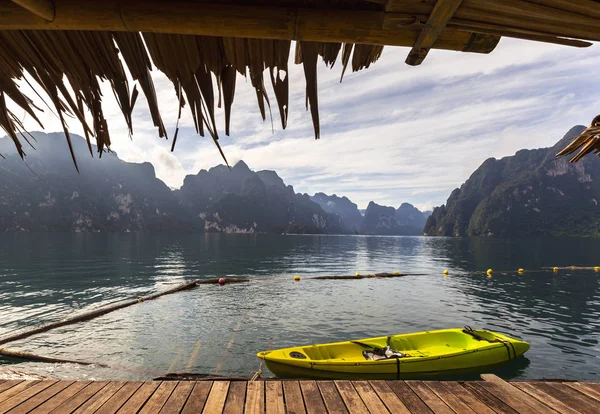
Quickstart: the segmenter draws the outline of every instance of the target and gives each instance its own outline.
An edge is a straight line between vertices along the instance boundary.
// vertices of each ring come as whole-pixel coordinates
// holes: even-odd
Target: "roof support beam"
[[[248,38],[369,44],[399,46],[413,46],[421,28],[412,25],[384,28],[385,22],[391,14],[373,11],[337,10],[306,8],[253,6],[225,3],[213,3],[179,0],[93,0],[89,1],[75,0],[53,0],[56,12],[54,20],[49,22],[31,13],[8,0],[0,0],[0,30],[76,30],[131,31]],[[482,35],[447,27],[439,36],[434,48],[469,52],[490,53],[499,41],[498,36],[486,36],[486,42],[472,41],[475,36],[478,40]],[[415,21],[411,14],[397,17],[408,23]]]
[[[406,60],[407,64],[414,66],[420,65],[423,61],[434,44],[462,2],[462,0],[437,0],[437,1],[424,27],[421,31],[410,52]]]
[[[10,0],[14,3],[22,7],[32,13],[40,17],[49,22],[53,21],[55,17],[55,9],[53,0]]]

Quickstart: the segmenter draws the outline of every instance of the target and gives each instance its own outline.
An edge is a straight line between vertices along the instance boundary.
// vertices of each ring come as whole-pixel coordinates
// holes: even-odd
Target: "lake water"
[[[14,368],[45,373],[59,378],[98,379],[102,378],[149,379],[172,371],[249,376],[259,368],[258,350],[468,325],[504,332],[532,343],[526,357],[496,372],[505,378],[563,378],[600,380],[600,274],[590,270],[562,270],[556,273],[541,267],[600,265],[600,240],[580,239],[525,239],[328,236],[87,234],[1,234],[0,239],[0,335],[31,325],[57,320],[103,304],[148,294],[188,280],[222,276],[250,278],[256,282],[221,286],[207,285],[126,308],[90,321],[61,328],[5,345],[9,347],[52,356],[110,364],[112,368],[21,362]],[[384,272],[424,273],[425,275],[386,279],[335,280],[306,280],[309,276]],[[487,268],[495,269],[491,279],[484,274]],[[0,364],[18,362],[0,358]],[[518,268],[528,269],[522,276],[517,273]],[[296,274],[304,279],[293,283]]]

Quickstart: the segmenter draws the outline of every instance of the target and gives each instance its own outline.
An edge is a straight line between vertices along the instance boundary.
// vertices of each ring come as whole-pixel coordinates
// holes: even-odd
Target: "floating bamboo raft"
[[[600,405],[600,383],[568,382],[520,381],[506,382],[495,375],[482,375],[483,381],[460,382],[416,381],[234,381],[154,381],[150,382],[124,381],[0,381],[0,413],[84,413],[88,412],[105,413],[246,413],[250,414],[363,413],[546,413],[552,412],[596,414]]]
[[[163,296],[191,289],[199,285],[218,284],[230,284],[256,282],[263,281],[244,278],[208,278],[189,281],[171,288],[149,295],[121,301],[88,311],[76,315],[59,321],[24,329],[20,331],[10,333],[0,337],[0,345],[27,338],[31,336],[64,326],[86,321],[99,317],[111,312],[141,303],[153,300]],[[4,355],[9,357],[26,359],[49,362],[68,362],[89,365],[89,362],[72,360],[55,360],[51,357],[32,354],[24,351],[4,348],[0,347],[0,355]],[[396,273],[381,273],[350,276],[351,275],[331,276],[320,276],[310,277],[307,279],[320,280],[324,279],[329,280],[360,279],[369,278],[394,278],[408,276],[416,276],[421,274]],[[271,282],[274,280],[268,280],[267,282]]]

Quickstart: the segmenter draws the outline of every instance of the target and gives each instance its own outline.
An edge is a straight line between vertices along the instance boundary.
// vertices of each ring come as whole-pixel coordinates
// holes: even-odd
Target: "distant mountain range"
[[[416,234],[421,234],[426,217],[409,203],[402,204],[398,210],[371,203],[364,216],[348,198],[318,193],[313,196],[295,193],[293,187],[285,184],[275,171],[253,171],[241,160],[231,169],[222,165],[187,176],[180,190],[172,190],[156,177],[154,167],[149,163],[136,164],[121,161],[115,153],[104,153],[101,159],[91,158],[87,144],[82,137],[72,135],[74,151],[78,160],[80,175],[75,171],[62,133],[34,133],[36,150],[27,151],[26,163],[21,160],[9,138],[0,138],[0,152],[6,159],[0,159],[0,231],[193,231],[243,233]]]
[[[134,164],[120,160],[115,153],[104,153],[101,159],[91,157],[84,138],[72,136],[74,150],[79,163],[80,174],[76,174],[62,133],[34,133],[36,150],[29,150],[25,163],[21,160],[9,138],[0,138],[0,152],[6,159],[0,159],[0,231],[83,231],[88,232],[171,231],[246,233],[285,233],[395,235],[472,236],[586,235],[600,237],[600,158],[589,156],[573,165],[565,158],[557,159],[554,155],[585,128],[579,125],[573,128],[552,148],[519,151],[514,156],[486,160],[461,187],[452,192],[445,205],[424,213],[406,202],[396,209],[371,202],[363,212],[346,197],[317,193],[313,196],[297,193],[273,171],[266,170],[254,172],[242,160],[231,169],[222,165],[186,177],[180,190],[172,190],[156,177],[154,167],[149,163]]]
[[[72,135],[73,146],[78,160],[80,175],[76,172],[62,133],[34,133],[36,150],[27,150],[26,164],[19,158],[12,142],[6,138],[0,139],[0,152],[6,159],[0,159],[0,231],[117,231],[176,231],[201,229],[200,223],[191,218],[173,196],[173,192],[160,180],[156,178],[154,168],[150,163],[134,164],[119,160],[115,153],[104,153],[101,159],[91,158],[85,139]]]
[[[577,163],[569,163],[567,158],[556,158],[555,154],[567,145],[571,137],[579,135],[585,127],[576,125],[554,147],[534,150],[521,150],[514,155],[497,160],[493,158],[486,160],[461,187],[454,190],[444,205],[435,209],[427,221],[424,230],[427,235],[454,236],[473,236],[486,235],[490,236],[569,235],[579,235],[600,237],[600,158],[593,156],[587,156]]]

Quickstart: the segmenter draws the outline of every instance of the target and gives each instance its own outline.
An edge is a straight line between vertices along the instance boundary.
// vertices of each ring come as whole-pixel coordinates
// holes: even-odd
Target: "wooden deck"
[[[482,375],[483,381],[459,382],[415,381],[280,381],[274,380],[250,382],[242,381],[155,381],[147,382],[125,381],[22,381],[0,380],[0,413],[224,413],[388,413],[544,413],[548,412],[571,413],[600,413],[600,383],[564,382],[506,382],[493,375]]]

